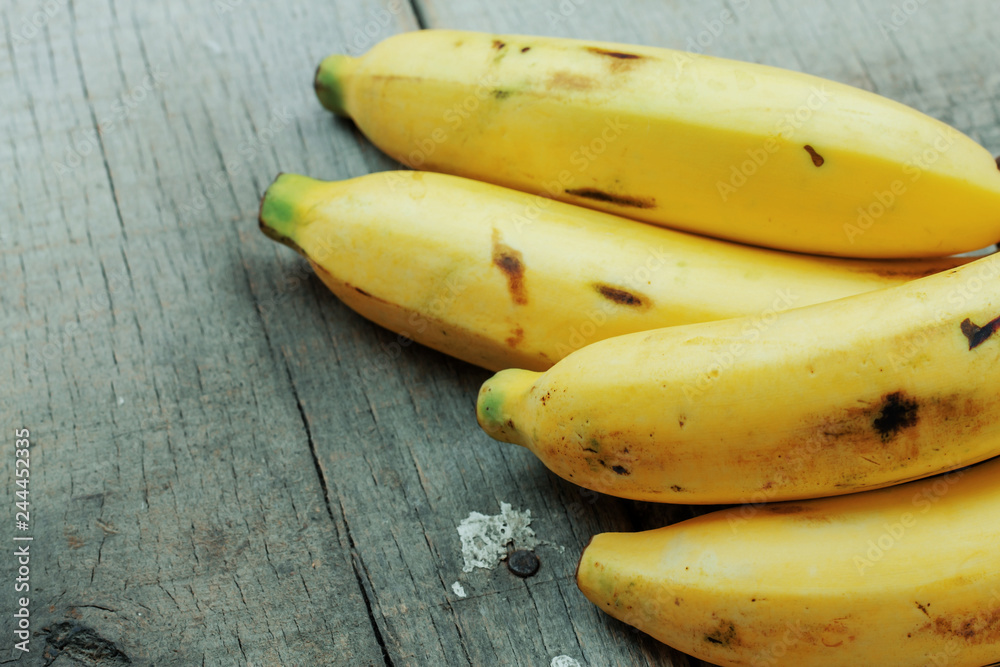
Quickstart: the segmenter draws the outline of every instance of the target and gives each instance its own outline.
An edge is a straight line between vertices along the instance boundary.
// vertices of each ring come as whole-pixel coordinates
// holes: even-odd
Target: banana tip
[[[268,192],[271,186],[267,187],[261,197],[258,212],[258,220],[259,226],[262,232],[269,237],[274,238],[274,232],[265,221],[264,216],[264,207]],[[280,179],[284,172],[278,172],[273,183]]]
[[[291,248],[306,257],[305,251],[288,235],[278,230],[287,227],[288,217],[285,205],[281,202],[275,203],[273,192],[286,175],[280,171],[275,179],[265,191],[261,198],[258,213],[258,222],[260,230],[268,237]]]
[[[354,58],[346,55],[334,54],[324,59],[317,67],[314,78],[314,90],[319,101],[324,108],[340,116],[349,116],[346,107],[344,95],[344,82],[345,78],[354,66]]]
[[[492,378],[484,383],[480,390],[476,408],[476,415],[478,424],[486,434],[495,439],[506,442],[510,442],[508,430],[513,426],[513,421],[509,419],[505,422],[502,407],[503,398],[499,392],[495,391]]]
[[[506,369],[497,373],[483,384],[480,390],[477,402],[477,420],[481,428],[491,437],[497,440],[528,447],[525,431],[517,422],[526,416],[517,409],[540,373],[521,369]]]

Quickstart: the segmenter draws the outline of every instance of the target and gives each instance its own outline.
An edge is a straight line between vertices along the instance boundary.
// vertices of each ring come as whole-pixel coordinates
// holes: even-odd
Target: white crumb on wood
[[[455,595],[461,598],[467,597],[467,594],[463,586],[457,581],[452,584],[451,588]]]
[[[463,572],[470,572],[476,567],[488,569],[496,566],[506,555],[506,545],[512,543],[518,548],[530,549],[538,545],[534,531],[530,528],[531,516],[530,510],[519,511],[513,510],[510,504],[501,502],[500,506],[501,512],[497,515],[486,515],[473,511],[467,518],[462,520],[457,530],[461,539],[464,561]]]
[[[550,664],[550,667],[581,667],[581,664],[575,659],[567,655],[560,655],[553,658]]]

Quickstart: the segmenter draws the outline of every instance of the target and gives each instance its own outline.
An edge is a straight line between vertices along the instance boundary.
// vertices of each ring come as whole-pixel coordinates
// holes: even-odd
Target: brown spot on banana
[[[641,198],[628,195],[614,194],[593,188],[574,188],[563,191],[567,194],[625,207],[631,207],[643,209],[656,208],[655,198]]]
[[[918,417],[926,418],[927,424],[960,421],[968,434],[978,432],[987,422],[982,421],[982,416],[988,408],[983,402],[962,394],[953,394],[925,397],[921,402],[901,391],[885,394],[878,402],[865,402],[866,406],[845,408],[816,421],[813,432],[807,437],[820,446],[843,446],[843,440],[855,441],[860,446],[869,441],[872,430],[879,434],[879,441],[886,442],[882,435],[883,430],[891,440],[893,426],[898,427],[896,433],[905,428],[916,426]],[[877,449],[867,448],[866,452],[875,452]],[[854,453],[861,453],[863,449],[857,448]]]
[[[945,472],[948,466],[911,475],[903,471],[910,471],[912,462],[936,450],[935,440],[941,434],[958,429],[967,437],[975,437],[993,424],[989,416],[995,408],[995,400],[971,396],[960,392],[938,395],[915,396],[899,390],[828,412],[810,415],[802,420],[808,426],[780,444],[773,451],[778,455],[774,468],[778,486],[796,481],[805,476],[828,474],[831,465],[838,465],[848,457],[855,457],[864,467],[848,464],[850,470],[832,482],[834,487],[842,491],[870,488],[874,480],[881,484],[888,470],[896,471],[895,483],[900,483],[925,476],[930,472]],[[776,482],[768,482],[759,488],[765,492]],[[899,427],[894,434],[892,426]]]
[[[597,292],[607,299],[617,304],[632,307],[641,308],[645,308],[651,305],[648,298],[645,298],[633,292],[601,283],[594,283],[593,286]]]
[[[825,159],[810,145],[805,145],[804,148],[809,154],[812,160],[813,164],[817,167],[821,167],[825,163]]]
[[[968,340],[969,344],[969,350],[976,348],[990,338],[995,331],[1000,327],[1000,317],[995,319],[980,327],[976,325],[968,318],[962,321],[960,325],[961,330]]]
[[[923,627],[929,629],[935,634],[953,639],[963,640],[969,644],[981,644],[1000,640],[1000,606],[985,610],[970,610],[965,614],[957,614],[950,616],[939,616]]]
[[[917,424],[919,404],[913,399],[902,392],[898,391],[886,395],[879,414],[872,422],[872,426],[879,434],[883,442],[890,440],[901,431]]]
[[[595,81],[590,77],[573,73],[568,71],[561,70],[554,73],[549,79],[547,83],[547,88],[551,89],[588,90],[594,87]]]
[[[589,52],[604,58],[609,66],[612,73],[621,73],[632,69],[639,63],[643,61],[645,57],[632,53],[602,49],[597,47],[586,47],[585,50]]]
[[[632,60],[644,58],[642,56],[625,52],[608,50],[596,47],[586,47],[585,50],[592,53],[616,59]]]
[[[870,443],[872,431],[878,436],[878,440],[884,443],[893,439],[900,431],[913,426],[917,423],[919,405],[915,399],[900,391],[884,394],[877,402],[863,401],[863,407],[849,407],[829,415],[817,424],[815,435],[818,441],[824,444],[842,446],[845,440],[855,441],[859,444]]]
[[[514,302],[519,305],[525,305],[528,301],[524,281],[525,267],[523,261],[523,256],[521,252],[512,248],[501,241],[498,230],[493,231],[492,262],[507,276],[508,288]]]
[[[515,328],[510,337],[506,338],[506,342],[511,348],[515,348],[523,341],[524,335],[524,330],[519,326]]]
[[[706,642],[717,645],[724,646],[740,645],[734,624],[731,622],[721,621],[719,627],[711,632],[706,634],[704,638]]]

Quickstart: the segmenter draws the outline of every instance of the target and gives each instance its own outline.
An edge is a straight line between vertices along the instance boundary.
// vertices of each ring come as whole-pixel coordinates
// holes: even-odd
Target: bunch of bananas
[[[1000,413],[999,254],[973,260],[948,256],[977,250],[1000,239],[1000,171],[988,152],[958,131],[902,105],[867,92],[798,73],[656,48],[549,38],[422,30],[386,39],[361,58],[334,55],[321,62],[314,84],[322,105],[353,120],[380,149],[416,171],[387,172],[334,183],[284,173],[269,187],[260,204],[261,230],[304,255],[325,284],[353,310],[396,333],[497,372],[479,391],[477,421],[489,436],[529,448],[556,474],[587,488],[628,499],[740,505],[647,533],[597,535],[582,553],[576,579],[583,593],[604,611],[688,653],[722,665],[984,665],[1000,657],[1000,458]]]

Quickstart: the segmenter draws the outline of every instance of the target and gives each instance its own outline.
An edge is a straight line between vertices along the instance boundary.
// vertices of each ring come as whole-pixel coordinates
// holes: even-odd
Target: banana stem
[[[525,411],[520,408],[520,404],[531,388],[535,381],[541,374],[536,372],[519,369],[507,369],[499,372],[484,383],[480,390],[477,405],[477,419],[481,427],[490,437],[501,441],[528,447],[528,435],[519,429],[513,418],[514,413],[522,417]]]

